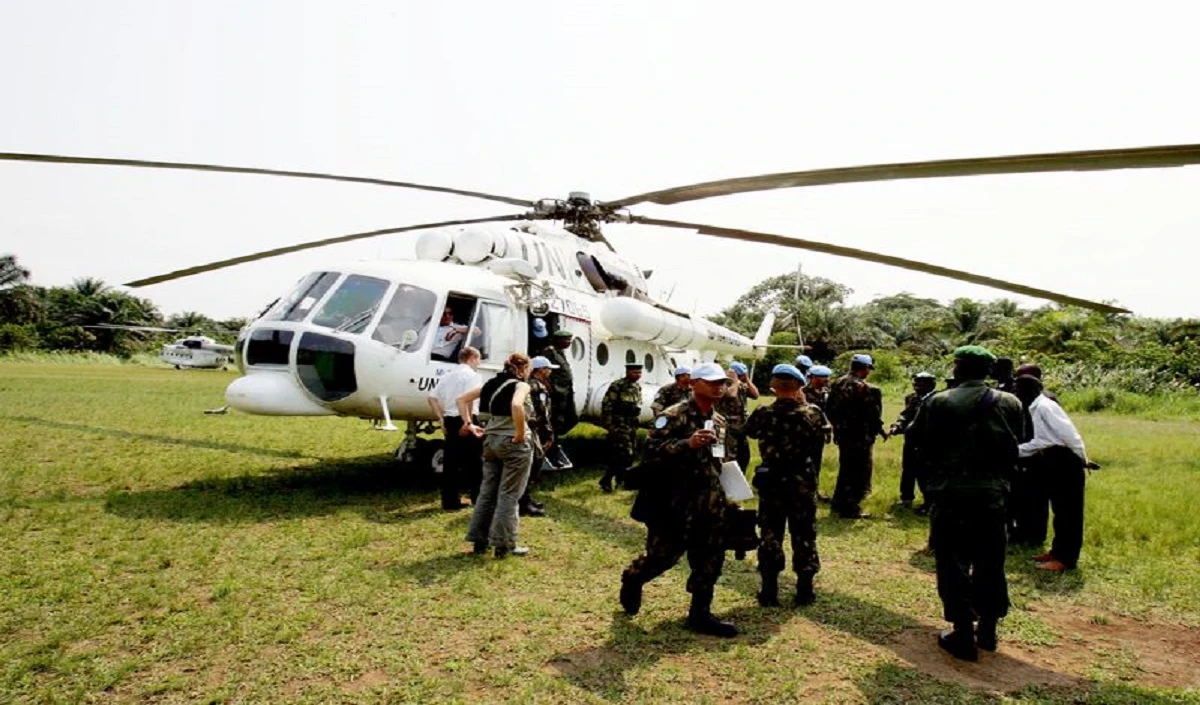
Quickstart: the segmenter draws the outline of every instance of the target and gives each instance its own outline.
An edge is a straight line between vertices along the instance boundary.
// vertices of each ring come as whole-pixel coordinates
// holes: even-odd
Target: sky
[[[1200,142],[1200,93],[1191,88],[1200,58],[1192,4],[1145,2],[1108,11],[1098,3],[987,3],[633,2],[331,2],[203,0],[41,0],[0,4],[0,151],[182,161],[332,172],[451,186],[536,200],[583,189],[602,201],[697,181],[782,171],[891,162]],[[636,214],[787,234],[912,258],[1125,306],[1150,317],[1200,316],[1193,271],[1200,248],[1200,166],[1171,169],[980,177],[818,187],[742,195],[671,206],[641,205]],[[0,162],[0,253],[14,253],[44,286],[91,275],[115,283],[299,241],[424,222],[515,213],[518,209],[486,201],[381,187],[248,176]],[[850,285],[855,303],[902,291],[943,300],[1008,296],[979,286],[825,255],[641,226],[612,226],[606,233],[619,250],[655,273],[651,283],[673,290],[672,304],[702,313],[718,312],[759,280],[797,268]],[[407,234],[295,254],[140,289],[167,313],[194,309],[219,318],[252,315],[309,271],[347,260],[411,257],[415,235]]]

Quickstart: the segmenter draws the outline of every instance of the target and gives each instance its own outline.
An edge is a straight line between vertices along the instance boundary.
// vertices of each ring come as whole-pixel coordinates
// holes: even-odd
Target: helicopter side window
[[[493,303],[481,302],[477,310],[466,344],[480,350],[482,362],[492,365],[501,365],[509,354],[519,349],[516,344],[517,326],[513,312],[506,306]]]
[[[476,329],[479,324],[471,319],[476,318],[476,298],[452,293],[447,296],[444,307],[436,311],[419,335],[423,339],[425,329],[434,330],[434,339],[431,351],[431,360],[455,362],[464,344],[478,346],[476,341],[467,342],[467,335]]]
[[[302,279],[288,296],[278,302],[265,317],[266,320],[301,321],[310,313],[313,307],[325,294],[335,282],[340,275],[333,272],[313,272]]]
[[[372,336],[374,340],[399,348],[405,352],[414,352],[420,349],[423,344],[429,328],[429,323],[433,317],[437,298],[433,292],[416,286],[400,284],[384,312]]]
[[[349,275],[322,306],[312,320],[312,324],[350,333],[360,333],[364,331],[372,319],[386,291],[390,284],[387,280],[359,275]]]

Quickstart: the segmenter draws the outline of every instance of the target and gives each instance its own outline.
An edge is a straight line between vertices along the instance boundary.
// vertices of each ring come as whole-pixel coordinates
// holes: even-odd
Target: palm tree
[[[0,257],[0,289],[5,289],[23,284],[28,281],[31,275],[30,271],[19,266],[15,255],[7,254]]]

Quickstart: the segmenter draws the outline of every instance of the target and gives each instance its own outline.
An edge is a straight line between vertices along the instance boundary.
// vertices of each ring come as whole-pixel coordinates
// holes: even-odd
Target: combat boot
[[[815,594],[813,584],[813,574],[809,573],[802,573],[797,576],[796,592],[793,601],[794,606],[800,607],[810,605],[815,601]]]
[[[781,605],[778,599],[778,572],[762,572],[762,586],[760,591],[757,596],[759,604],[764,607],[777,607]]]
[[[599,485],[603,492],[607,493],[611,493],[614,491],[613,482],[613,473],[610,471],[606,471],[604,475],[599,481]]]
[[[964,624],[956,624],[953,630],[941,632],[937,639],[938,646],[957,659],[969,661],[978,661],[978,651],[975,641],[972,624],[968,622]]]
[[[619,596],[620,603],[626,614],[630,616],[636,615],[640,610],[643,593],[643,583],[639,580],[626,575],[622,575],[622,584]]]
[[[976,629],[976,643],[979,649],[992,652],[996,651],[998,646],[997,629],[997,624],[995,619],[980,619]]]
[[[717,619],[711,612],[711,603],[714,595],[711,590],[693,593],[689,614],[684,626],[692,632],[725,638],[737,637],[738,631],[733,623]]]

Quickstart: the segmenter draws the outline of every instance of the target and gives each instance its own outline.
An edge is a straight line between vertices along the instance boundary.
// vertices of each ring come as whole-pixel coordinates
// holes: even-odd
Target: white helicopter
[[[200,335],[190,335],[161,346],[159,359],[177,369],[218,369],[225,370],[233,362],[234,346],[217,342],[214,338]],[[188,332],[182,329],[149,326],[106,324],[99,324],[85,327],[90,328],[144,332],[160,332],[171,333]]]
[[[815,251],[914,270],[1109,313],[1127,312],[1123,308],[918,261],[789,236],[632,215],[626,208],[639,203],[671,204],[752,191],[870,181],[1057,171],[1171,167],[1200,163],[1200,144],[934,161],[801,171],[700,183],[601,203],[578,191],[563,199],[527,200],[457,189],[372,178],[245,167],[21,153],[0,153],[0,160],[204,171],[343,181],[456,194],[526,208],[525,213],[407,226],[339,236],[250,254],[129,282],[127,286],[140,287],[311,248],[398,233],[420,231],[415,260],[363,262],[328,267],[309,274],[240,333],[232,352],[242,375],[227,387],[226,402],[242,412],[270,415],[342,415],[377,420],[383,429],[394,430],[393,419],[408,422],[397,458],[440,471],[439,443],[417,438],[433,421],[426,395],[456,363],[433,353],[433,334],[444,312],[469,331],[462,342],[482,351],[481,373],[494,375],[510,352],[529,350],[534,317],[575,334],[570,350],[576,409],[582,418],[597,418],[607,386],[623,376],[626,362],[644,364],[642,418],[648,421],[650,400],[678,366],[721,357],[762,357],[774,320],[769,314],[752,339],[651,298],[642,269],[616,253],[600,231],[604,223],[637,223],[692,230],[700,234]]]

